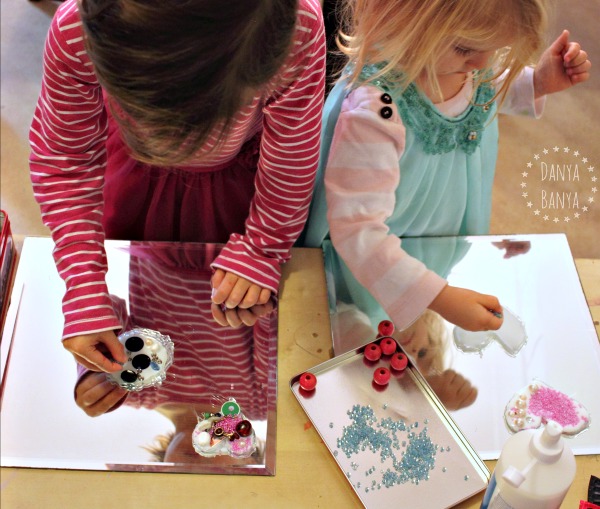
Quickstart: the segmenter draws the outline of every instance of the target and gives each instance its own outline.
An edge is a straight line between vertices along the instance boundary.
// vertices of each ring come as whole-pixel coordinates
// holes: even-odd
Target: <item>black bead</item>
[[[134,357],[132,361],[132,364],[134,368],[143,370],[144,369],[145,369],[150,365],[151,361],[150,357],[144,354],[139,354]]]
[[[393,101],[391,96],[387,93],[385,93],[381,95],[381,101],[385,104],[392,104]]]
[[[141,338],[136,336],[131,336],[133,337],[128,338],[125,343],[125,346],[129,351],[134,352],[140,351],[144,346],[144,342]]]
[[[381,107],[380,114],[384,119],[388,119],[392,117],[393,113],[392,107],[386,106],[382,108]]]
[[[126,371],[121,372],[121,378],[124,382],[128,383],[132,383],[136,381],[137,379],[137,374],[134,372],[130,370],[126,370]]]

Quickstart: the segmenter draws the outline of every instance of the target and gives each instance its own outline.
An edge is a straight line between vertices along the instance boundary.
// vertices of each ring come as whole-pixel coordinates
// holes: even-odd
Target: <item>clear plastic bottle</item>
[[[523,430],[510,437],[505,443],[481,505],[481,509],[558,509],[575,477],[576,465],[573,453],[562,437],[562,427],[554,421],[549,421],[546,426],[535,430]]]

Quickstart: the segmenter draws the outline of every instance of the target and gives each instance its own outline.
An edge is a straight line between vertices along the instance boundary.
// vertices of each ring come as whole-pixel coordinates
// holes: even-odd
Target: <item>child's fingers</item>
[[[105,414],[107,412],[112,408],[126,395],[127,391],[110,383],[107,379],[106,381],[96,387],[87,393],[83,395],[83,399],[81,407],[89,416],[94,417]]]
[[[113,372],[120,370],[122,366],[117,362],[113,361],[112,359],[125,361],[126,359],[123,345],[119,342],[114,333],[111,332],[98,337],[90,336],[79,336],[68,338],[62,341],[64,348],[71,352],[83,366],[94,371]]]
[[[238,307],[247,294],[248,290],[251,288],[252,284],[251,282],[243,278],[238,278],[235,284],[225,302],[226,307],[232,309]]]
[[[480,294],[479,299],[479,303],[491,312],[500,315],[502,314],[502,307],[497,297],[490,295]]]
[[[220,305],[215,304],[211,304],[211,309],[212,315],[215,321],[220,325],[224,327],[228,326],[228,323],[225,314],[225,312],[221,309]]]
[[[574,74],[570,76],[570,80],[573,85],[574,85],[585,82],[586,81],[590,78],[590,73],[588,72],[584,72],[582,73]]]
[[[557,55],[562,55],[565,48],[568,44],[569,34],[568,30],[564,30],[558,37],[550,46],[550,50],[552,54]]]
[[[117,386],[115,386],[105,378],[103,379],[95,379],[90,386],[86,387],[80,396],[80,400],[83,405],[88,407],[94,405],[111,392]]]
[[[76,353],[71,352],[73,355],[77,363],[89,370],[92,371],[97,372],[98,370],[97,366],[89,362],[85,359],[79,355],[75,354]]]
[[[111,366],[116,362],[122,364],[127,361],[127,356],[124,347],[113,332],[107,335],[103,335],[102,342],[101,344],[105,346],[109,353],[112,358],[115,362],[111,362]],[[118,368],[119,370],[122,366],[120,364]]]
[[[75,394],[77,398],[82,398],[82,396],[94,387],[105,380],[106,380],[106,376],[102,373],[96,372],[92,372],[88,371],[88,372],[82,375],[75,388]]]
[[[257,304],[261,294],[262,288],[255,284],[251,284],[248,288],[243,298],[238,307],[243,309],[247,309]]]
[[[459,401],[459,407],[464,408],[469,406],[474,403],[477,398],[478,392],[476,388],[471,385],[467,380],[466,382],[461,388],[458,395]]]
[[[482,323],[481,330],[498,330],[502,325],[503,321],[503,317],[501,313],[492,309],[487,308],[486,313],[482,318]]]
[[[220,304],[224,302],[237,282],[238,276],[232,273],[227,273],[219,269],[213,274],[211,281],[212,289],[212,301],[216,304]]]
[[[260,316],[254,313],[254,308],[250,309],[243,309],[239,308],[238,311],[238,317],[244,325],[249,326],[253,326],[256,322]]]
[[[227,307],[232,308],[238,305],[241,299],[245,293],[250,283],[246,280],[233,273],[227,272],[217,287],[213,282],[212,302],[216,304],[220,304],[225,303]]]
[[[498,300],[495,296],[482,294],[479,298],[479,303],[484,307],[484,313],[481,318],[480,330],[496,330],[500,328],[503,322],[503,309]]]
[[[585,73],[589,73],[592,66],[591,62],[586,59],[581,61],[575,65],[570,66],[566,68],[566,73],[570,76]]]
[[[88,350],[87,354],[81,356],[96,367],[95,370],[98,370],[110,373],[122,369],[121,365],[117,363],[112,361],[106,357],[104,353],[96,349]]]
[[[248,310],[234,309],[228,309],[225,313],[228,325],[232,328],[237,328],[244,324],[239,315],[240,312],[244,312]]]
[[[240,327],[243,323],[239,316],[238,312],[243,310],[235,309],[226,309],[224,312],[220,305],[212,304],[211,309],[213,317],[218,324],[224,327],[229,327],[236,328]]]
[[[226,273],[222,280],[218,286],[213,285],[212,300],[214,304],[225,304],[227,308],[232,309],[239,306],[244,307],[250,307],[255,304],[259,298],[261,287],[247,280],[232,273]]]
[[[222,269],[216,269],[211,278],[211,285],[213,289],[219,287],[223,280],[226,274]]]
[[[581,47],[579,43],[575,42],[570,42],[563,50],[563,60],[567,68],[575,58],[576,59],[581,52]],[[586,57],[587,59],[587,54]]]
[[[258,305],[264,305],[268,303],[270,299],[271,295],[271,290],[263,288],[253,283],[248,290],[243,300],[238,307],[246,309]]]
[[[257,304],[262,305],[266,305],[269,301],[271,297],[271,291],[268,289],[262,288],[261,291]]]

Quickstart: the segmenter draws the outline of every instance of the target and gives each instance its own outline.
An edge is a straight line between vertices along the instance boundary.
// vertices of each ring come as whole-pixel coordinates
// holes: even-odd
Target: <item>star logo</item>
[[[531,212],[533,216],[545,221],[568,223],[580,220],[590,209],[595,203],[595,195],[598,191],[597,183],[598,178],[595,174],[595,167],[579,148],[556,145],[552,147],[542,147],[532,154],[532,159],[526,162],[526,170],[520,172],[521,178],[519,182],[520,194],[524,200],[524,204]],[[541,178],[542,187],[538,190],[540,182],[534,182],[534,178]]]

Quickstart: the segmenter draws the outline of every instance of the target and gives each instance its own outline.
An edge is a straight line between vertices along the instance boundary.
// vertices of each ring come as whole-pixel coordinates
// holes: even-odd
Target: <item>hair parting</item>
[[[110,98],[108,104],[134,157],[140,161],[160,165],[171,165],[183,162],[195,154],[210,140],[214,146],[225,136],[235,116],[262,87],[277,75],[289,51],[296,22],[297,0],[231,0],[225,8],[222,2],[213,0],[80,0],[79,8],[84,30],[86,48],[100,82]]]

